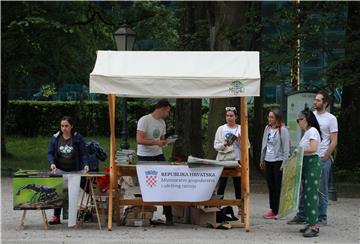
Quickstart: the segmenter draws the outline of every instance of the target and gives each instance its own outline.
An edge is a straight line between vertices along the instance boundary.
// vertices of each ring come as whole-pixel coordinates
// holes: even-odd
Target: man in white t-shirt
[[[338,125],[336,117],[330,113],[325,110],[330,105],[330,96],[324,91],[319,91],[316,95],[314,102],[314,107],[315,109],[314,114],[316,117],[320,126],[322,140],[320,144],[319,153],[321,168],[321,180],[319,194],[319,224],[323,225],[327,225],[327,218],[328,196],[328,184],[329,180],[332,161],[332,157],[331,156],[336,147],[337,143],[338,133]],[[302,224],[305,220],[304,208],[302,199],[300,199],[299,207],[299,211],[295,217],[287,223],[289,224]]]
[[[164,119],[168,117],[170,110],[170,103],[165,99],[161,99],[157,103],[153,112],[140,118],[137,125],[137,131],[136,135],[137,145],[137,151],[138,161],[166,161],[163,153],[162,147],[166,145],[165,135],[166,133],[166,125]],[[163,206],[163,212],[166,217],[166,225],[173,225],[171,206]]]

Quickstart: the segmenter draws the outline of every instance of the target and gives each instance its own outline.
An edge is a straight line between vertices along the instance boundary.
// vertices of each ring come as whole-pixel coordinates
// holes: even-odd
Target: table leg
[[[77,227],[79,227],[82,222],[80,218],[80,215],[83,210],[83,207],[84,197],[86,193],[87,188],[88,190],[89,183],[87,177],[86,180],[85,187],[84,187],[80,203],[79,208],[77,214]],[[88,197],[87,199],[87,201],[86,206],[88,202]],[[86,207],[85,208],[86,210]]]
[[[100,231],[101,229],[101,223],[99,214],[97,205],[94,191],[92,183],[93,183],[93,181],[91,177],[90,188],[90,192],[92,199],[94,203],[97,219],[99,227]]]
[[[23,230],[24,228],[25,219],[27,210],[23,210],[23,213],[20,221],[20,225],[15,229],[17,230]]]
[[[41,210],[44,223],[45,227],[45,230],[49,229],[48,228],[48,223],[46,214],[45,210]]]

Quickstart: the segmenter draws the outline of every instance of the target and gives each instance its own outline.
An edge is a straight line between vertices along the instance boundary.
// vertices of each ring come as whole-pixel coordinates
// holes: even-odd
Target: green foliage
[[[342,39],[337,36],[332,30],[345,30],[345,24],[346,2],[300,2],[300,14],[296,13],[292,2],[285,2],[274,6],[278,6],[272,12],[271,16],[264,16],[262,23],[263,27],[261,61],[262,72],[266,80],[274,84],[280,84],[290,79],[290,74],[292,59],[295,53],[295,49],[292,45],[295,39],[299,39],[301,44],[300,56],[303,67],[309,62],[321,58],[325,55],[329,57],[334,56],[333,51],[342,47]],[[314,77],[313,80],[303,80],[304,84],[326,79],[323,74],[319,74],[319,77]],[[299,20],[300,28],[296,30],[294,23]]]
[[[76,121],[76,127],[79,132],[84,135],[109,135],[109,125],[108,106],[107,102],[101,101],[85,101],[81,102],[67,101],[31,101],[18,100],[9,102],[8,113],[7,119],[5,125],[5,130],[8,135],[32,136],[45,135],[49,136],[59,130],[59,124],[60,120],[64,115],[68,115],[74,117]],[[137,121],[140,117],[153,111],[153,103],[147,102],[130,102],[128,104],[128,117],[127,124],[130,136],[135,136],[136,132]],[[122,121],[121,111],[122,103],[119,98],[116,107],[117,110],[116,115],[116,134],[120,136]],[[167,120],[168,131],[174,128],[173,111]]]
[[[91,71],[95,58],[97,49],[107,49],[112,48],[112,40],[111,29],[96,18],[92,18],[95,7],[92,3],[88,2],[4,2],[2,5],[3,12],[2,19],[2,59],[7,61],[2,63],[3,72],[2,75],[9,84],[9,89],[33,88],[37,88],[41,85],[51,83],[57,84],[65,82],[86,82],[88,75]]]
[[[126,21],[133,23],[133,29],[138,33],[137,39],[142,40],[151,40],[155,43],[151,49],[152,50],[176,50],[178,46],[179,36],[177,31],[179,23],[178,17],[176,16],[175,12],[165,6],[165,5],[155,1],[135,1],[126,13]]]
[[[157,2],[108,2],[70,1],[68,2],[2,2],[2,15],[1,19],[2,39],[2,82],[7,82],[10,91],[23,91],[36,90],[43,85],[53,83],[57,88],[63,83],[80,83],[88,85],[89,74],[92,70],[95,62],[97,50],[115,50],[115,45],[113,39],[113,34],[122,24],[126,23],[137,32],[137,40],[147,40],[157,44],[151,49],[162,50],[176,50],[179,38],[177,33],[178,19],[174,11],[169,8],[165,3]]]

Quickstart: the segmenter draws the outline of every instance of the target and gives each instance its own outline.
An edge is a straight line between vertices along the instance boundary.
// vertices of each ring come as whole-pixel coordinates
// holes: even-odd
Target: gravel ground
[[[112,231],[106,229],[98,230],[96,223],[86,223],[80,228],[76,229],[67,227],[66,220],[62,225],[50,226],[49,230],[44,230],[40,211],[28,211],[24,230],[19,231],[15,230],[20,221],[22,211],[13,211],[12,184],[11,178],[2,178],[1,207],[1,237],[2,243],[96,243],[190,243],[202,244],[217,243],[328,243],[360,243],[360,203],[359,198],[340,198],[336,201],[330,201],[328,226],[320,228],[320,235],[315,238],[305,239],[298,231],[303,226],[291,226],[286,224],[286,220],[265,220],[260,216],[268,207],[268,195],[263,193],[251,193],[251,204],[250,215],[251,231],[247,232],[243,229],[218,230],[191,225],[177,224],[173,226],[139,227],[130,227],[118,226],[114,223]],[[161,211],[163,209],[159,206],[154,218],[162,218]],[[225,194],[229,197],[233,196],[232,187],[226,187],[231,189]],[[47,210],[48,219],[52,214],[52,210]]]

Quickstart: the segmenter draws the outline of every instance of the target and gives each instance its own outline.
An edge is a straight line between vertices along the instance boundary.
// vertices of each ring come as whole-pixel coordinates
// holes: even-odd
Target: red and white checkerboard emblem
[[[156,186],[157,180],[157,176],[155,175],[147,175],[146,178],[146,183],[150,188],[151,186],[151,188]]]

